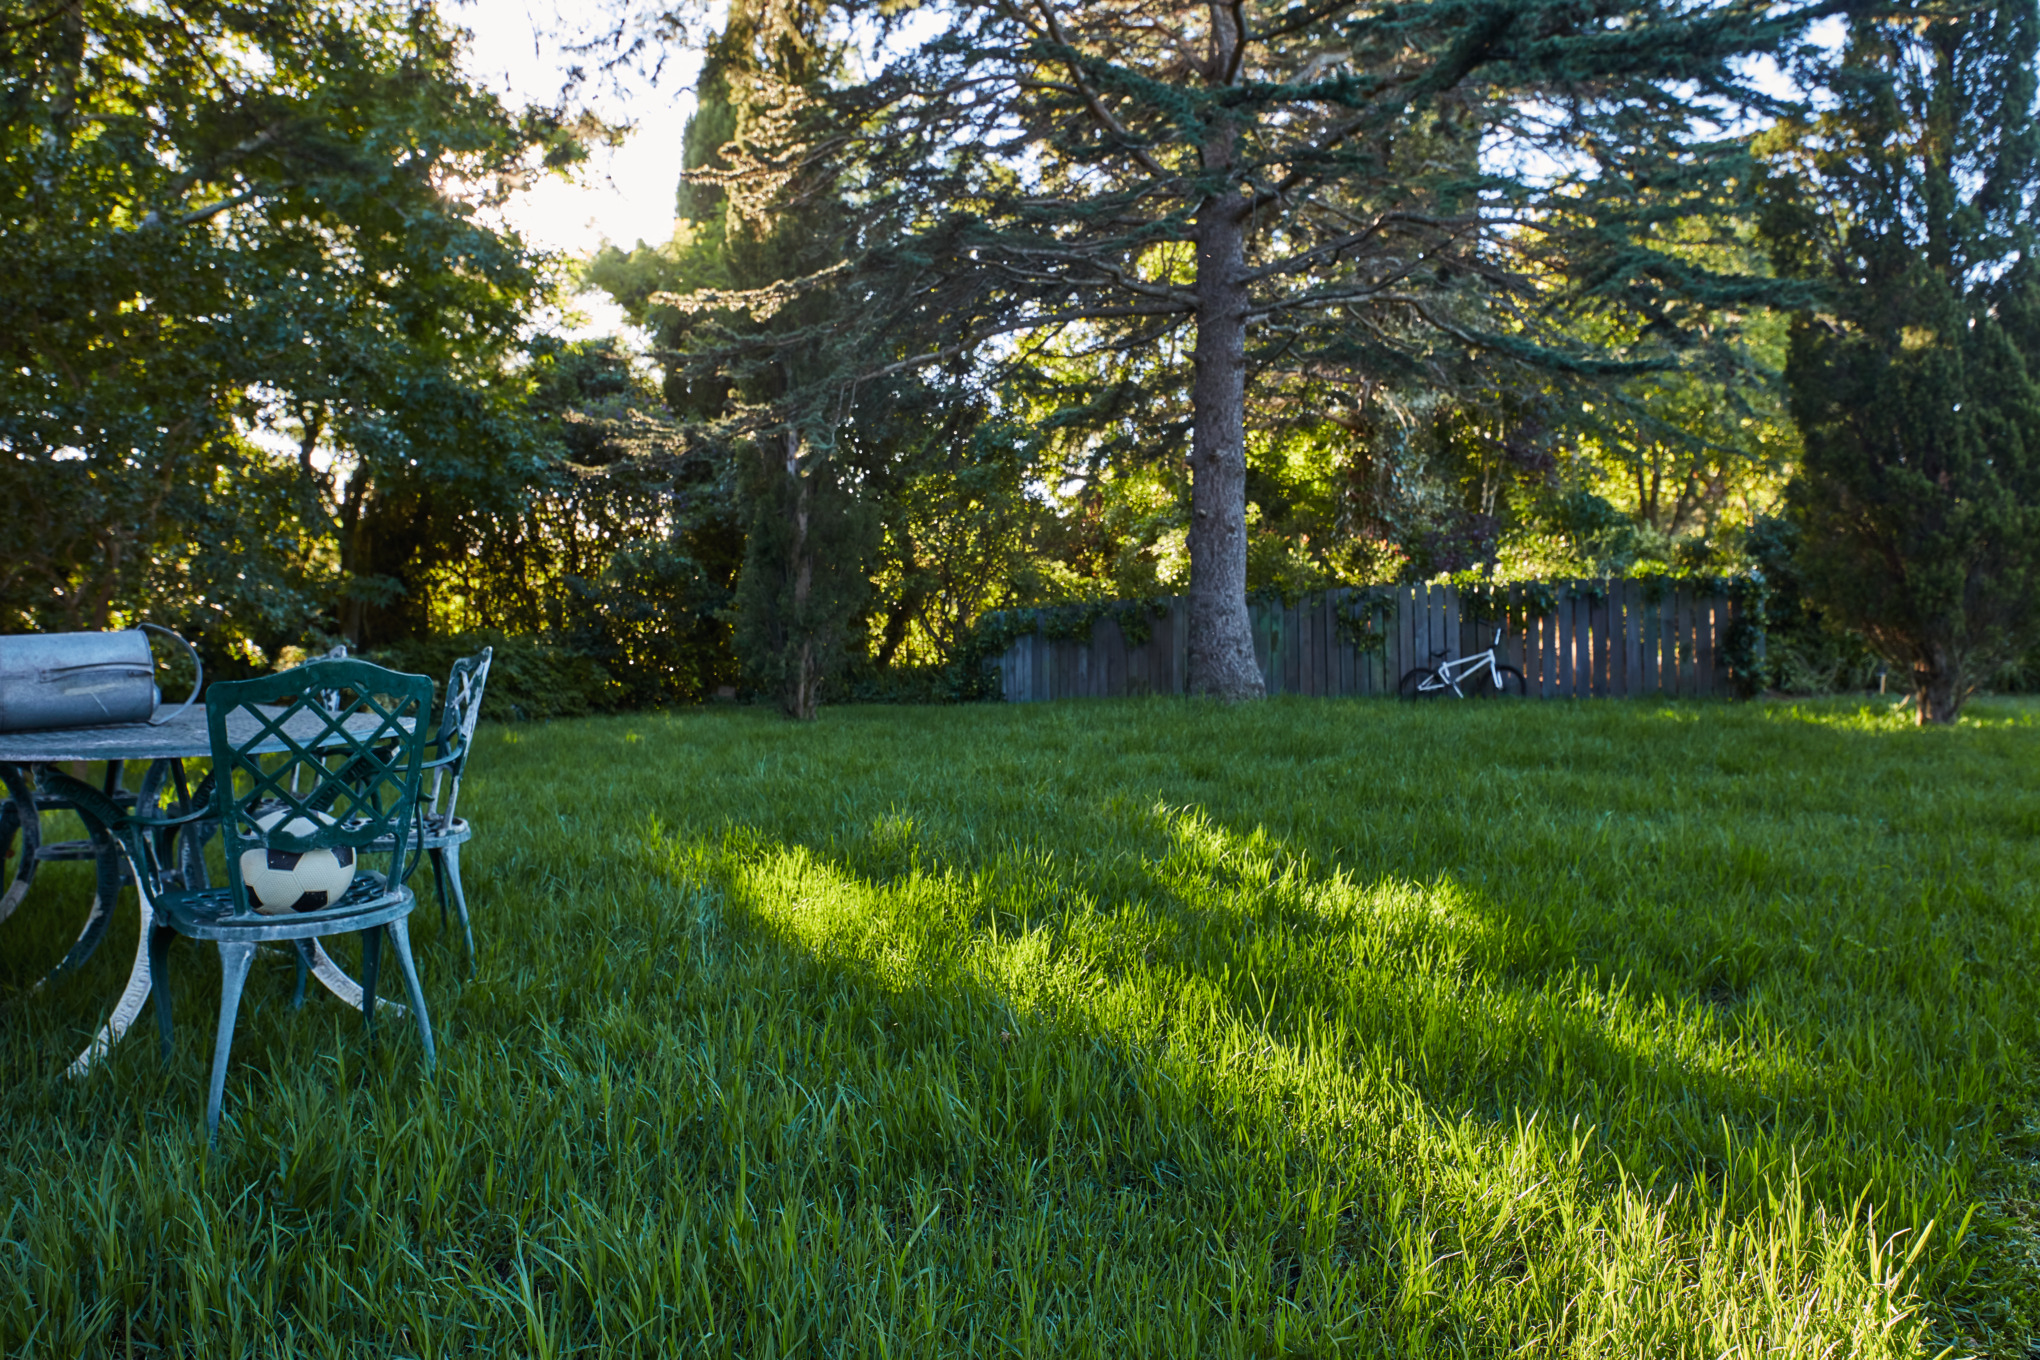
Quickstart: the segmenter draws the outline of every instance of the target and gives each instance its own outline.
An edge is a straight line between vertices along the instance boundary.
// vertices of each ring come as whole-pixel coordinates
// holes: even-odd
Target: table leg
[[[303,940],[300,945],[306,952],[311,974],[334,995],[354,1009],[360,1010],[364,992],[361,986],[344,972],[325,952],[318,938]],[[396,1015],[407,1014],[407,1008],[386,998],[377,997],[377,1005]]]
[[[121,887],[131,875],[124,853],[108,829],[78,810],[92,844],[97,871],[94,899],[80,934],[65,956],[44,979],[45,984],[82,966],[96,950],[111,922]],[[138,806],[146,806],[146,801],[161,787],[163,762],[155,762],[145,776]],[[122,761],[108,761],[104,791],[111,797],[118,790]]]
[[[128,981],[111,1015],[87,1047],[68,1067],[67,1075],[74,1078],[83,1076],[90,1071],[94,1063],[125,1035],[139,1014],[150,993],[151,981],[148,947],[153,924],[153,912],[146,891],[139,891],[139,929],[135,958]]]
[[[90,958],[109,926],[125,876],[125,856],[108,830],[81,812],[95,850],[96,877],[95,896],[85,923],[77,939],[64,957],[43,980],[48,982],[80,967]]]
[[[84,1051],[68,1066],[67,1075],[74,1078],[84,1076],[105,1053],[128,1032],[150,995],[152,980],[148,951],[154,913],[142,875],[137,872],[138,930],[136,952],[129,978],[108,1020],[101,1027]],[[124,847],[90,817],[83,818],[97,846],[101,847],[99,874],[102,900],[113,900],[105,886],[110,880],[117,891],[126,854]],[[143,778],[140,805],[147,808],[160,789],[167,771],[165,762],[154,762]]]
[[[0,763],[0,783],[4,783],[8,796],[8,803],[21,838],[20,852],[13,879],[0,894],[0,923],[11,916],[25,897],[35,876],[40,846],[40,824],[31,783],[21,766]]]

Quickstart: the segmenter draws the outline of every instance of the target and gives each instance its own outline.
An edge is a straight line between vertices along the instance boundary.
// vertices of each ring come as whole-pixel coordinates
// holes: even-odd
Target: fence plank
[[[1321,692],[1329,696],[1343,696],[1349,692],[1343,671],[1344,651],[1336,620],[1337,602],[1333,594],[1328,593],[1321,597],[1317,606],[1318,616],[1318,629],[1322,644],[1321,654],[1324,667]]]
[[[1292,611],[1295,629],[1295,653],[1297,660],[1297,676],[1294,692],[1309,696],[1322,695],[1321,678],[1322,664],[1316,649],[1316,611],[1313,605],[1300,601]]]
[[[1438,627],[1438,615],[1442,597],[1442,588],[1425,583],[1419,585],[1420,598],[1422,602],[1419,627],[1417,631],[1417,652],[1412,658],[1413,666],[1430,667],[1433,663],[1433,654],[1439,648]]]
[[[1327,641],[1327,693],[1334,696],[1347,696],[1353,692],[1349,663],[1349,648],[1342,635],[1338,622],[1339,605],[1336,598],[1327,595],[1322,614],[1322,624]]]
[[[1624,580],[1618,583],[1622,594],[1624,620],[1622,629],[1625,686],[1622,692],[1625,697],[1636,697],[1642,693],[1641,620],[1642,604],[1640,585],[1633,580]]]
[[[1594,690],[1593,602],[1589,594],[1590,583],[1582,579],[1574,583],[1574,655],[1575,677],[1573,697],[1580,698],[1592,697]]]
[[[1624,697],[1629,691],[1628,639],[1629,635],[1624,582],[1610,579],[1606,584],[1608,629],[1609,638],[1608,693],[1610,697]]]
[[[1337,634],[1332,620],[1333,596],[1328,592],[1317,597],[1307,607],[1312,611],[1314,635],[1318,638],[1318,693],[1326,697],[1334,697],[1344,693],[1340,683],[1340,660]]]
[[[1295,676],[1290,692],[1308,696],[1316,693],[1312,668],[1313,628],[1312,611],[1301,602],[1287,611],[1293,626],[1293,643],[1288,652],[1294,658]]]
[[[1301,661],[1304,640],[1301,635],[1299,611],[1285,604],[1276,611],[1278,635],[1275,640],[1279,645],[1283,692],[1292,694],[1304,692]]]
[[[1512,584],[1502,594],[1500,602],[1504,643],[1502,659],[1520,671],[1524,669],[1521,656],[1523,650],[1520,613],[1516,606],[1518,589]]]
[[[1593,691],[1592,601],[1587,592],[1590,583],[1583,580],[1574,584],[1575,668],[1574,698],[1591,698]]]
[[[1399,685],[1402,676],[1415,666],[1415,640],[1417,633],[1417,621],[1421,598],[1416,585],[1402,587],[1397,596],[1397,644],[1389,683],[1392,690]]]
[[[1695,600],[1696,636],[1696,666],[1699,676],[1698,690],[1702,694],[1712,696],[1719,692],[1718,678],[1716,672],[1718,611],[1714,599]]]
[[[1590,692],[1591,657],[1590,640],[1591,635],[1589,611],[1581,589],[1582,582],[1574,581],[1571,585],[1571,607],[1569,611],[1570,647],[1573,669],[1573,683],[1568,697],[1586,697]]]
[[[1660,697],[1673,697],[1676,692],[1676,670],[1666,650],[1666,639],[1668,635],[1668,614],[1671,604],[1671,591],[1661,582],[1657,582],[1659,599],[1651,606],[1650,627],[1647,642],[1651,649],[1653,658],[1652,665],[1655,676],[1655,693]]]
[[[1659,692],[1670,700],[1679,698],[1679,590],[1668,584],[1659,600],[1659,610],[1656,614],[1656,640],[1659,644]]]
[[[1608,697],[1614,690],[1614,671],[1612,646],[1613,600],[1603,582],[1597,581],[1593,583],[1594,598],[1590,598],[1589,604],[1592,617],[1592,637],[1595,656],[1592,693],[1594,697]]]
[[[1541,697],[1548,698],[1554,697],[1557,691],[1557,594],[1555,590],[1549,590],[1554,605],[1540,614],[1538,620],[1538,671]]]
[[[1311,607],[1314,615],[1314,632],[1318,640],[1317,693],[1330,697],[1344,692],[1338,684],[1338,639],[1332,613],[1334,606],[1329,595],[1319,597]]]
[[[1418,627],[1415,631],[1416,650],[1411,659],[1413,667],[1429,667],[1432,663],[1431,653],[1436,649],[1435,625],[1438,602],[1435,597],[1440,593],[1426,582],[1418,586],[1419,598],[1421,602]]]
[[[1352,645],[1345,641],[1338,624],[1339,617],[1351,595],[1351,591],[1342,589],[1329,596],[1328,625],[1331,629],[1335,648],[1335,692],[1341,696],[1354,696],[1363,692],[1364,676],[1360,663],[1363,658]]]
[[[1571,608],[1570,590],[1566,583],[1561,582],[1556,585],[1555,605],[1551,621],[1550,635],[1552,650],[1551,673],[1551,693],[1554,698],[1569,698],[1571,678],[1567,649],[1570,633],[1569,624]]]
[[[1673,587],[1669,602],[1669,633],[1672,655],[1670,660],[1675,680],[1674,691],[1678,698],[1692,697],[1690,605],[1683,587]]]
[[[1580,663],[1583,677],[1577,691],[1580,698],[1599,697],[1604,688],[1600,670],[1601,652],[1596,642],[1596,627],[1601,611],[1594,595],[1594,583],[1589,580],[1580,582]]]

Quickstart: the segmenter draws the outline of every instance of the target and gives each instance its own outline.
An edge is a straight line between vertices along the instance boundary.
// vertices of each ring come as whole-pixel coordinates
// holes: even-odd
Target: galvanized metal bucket
[[[189,643],[169,629],[144,623],[127,631],[0,636],[0,732],[144,722],[159,724],[180,715],[197,699],[203,678],[202,665]],[[154,681],[155,666],[146,631],[158,632],[177,641],[191,656],[196,671],[192,693],[178,709],[157,716],[160,692]]]

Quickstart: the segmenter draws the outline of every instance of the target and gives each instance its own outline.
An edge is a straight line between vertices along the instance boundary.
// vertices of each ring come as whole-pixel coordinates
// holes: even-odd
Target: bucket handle
[[[195,702],[199,695],[203,682],[203,666],[199,655],[189,642],[173,630],[159,625],[144,622],[137,625],[141,629],[160,633],[178,642],[192,658],[195,670],[194,684],[190,695],[175,711],[165,716],[152,716],[148,720],[149,725],[161,725],[182,716]]]

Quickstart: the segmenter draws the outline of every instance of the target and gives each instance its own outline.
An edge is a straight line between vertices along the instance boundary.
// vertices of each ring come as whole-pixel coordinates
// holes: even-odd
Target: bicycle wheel
[[[1517,668],[1504,664],[1497,664],[1492,675],[1478,675],[1462,685],[1471,696],[1481,698],[1522,698],[1528,693],[1524,674]]]
[[[1450,686],[1443,682],[1434,668],[1417,668],[1405,673],[1400,682],[1398,692],[1400,697],[1407,700],[1432,699],[1453,693]]]

